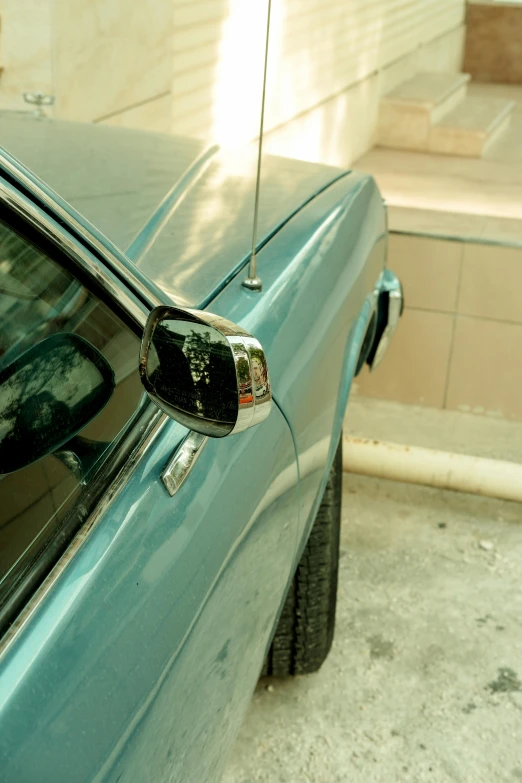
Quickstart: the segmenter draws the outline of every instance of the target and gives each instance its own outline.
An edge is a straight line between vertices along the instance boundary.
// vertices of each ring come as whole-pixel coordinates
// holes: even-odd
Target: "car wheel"
[[[261,674],[279,677],[312,673],[319,669],[327,657],[333,640],[337,591],[341,513],[342,483],[342,440],[341,436],[324,494],[307,543],[286,598],[276,631]]]

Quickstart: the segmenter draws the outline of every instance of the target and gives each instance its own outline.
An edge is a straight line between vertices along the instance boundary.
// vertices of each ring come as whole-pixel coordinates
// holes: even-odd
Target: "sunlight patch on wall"
[[[230,0],[228,15],[222,23],[221,38],[219,45],[213,100],[213,123],[211,135],[212,140],[227,147],[236,146],[247,142],[257,136],[260,116],[267,10],[267,2],[244,3],[244,0]]]

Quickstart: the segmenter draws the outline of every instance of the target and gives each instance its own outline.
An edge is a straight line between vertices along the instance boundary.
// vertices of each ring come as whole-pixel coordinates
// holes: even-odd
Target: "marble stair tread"
[[[440,72],[421,72],[409,80],[403,83],[383,97],[383,102],[404,103],[411,107],[417,105],[419,109],[429,110],[448,99],[453,93],[466,87],[470,79],[469,74],[460,73],[454,74]]]
[[[454,109],[466,96],[469,78],[467,74],[456,74],[423,72],[402,84],[382,98],[380,102],[377,136],[379,145],[383,147],[421,151],[429,149],[429,139],[432,126],[446,114]]]
[[[509,126],[515,102],[501,98],[487,98],[475,96],[467,96],[462,102],[443,117],[433,126],[430,132],[429,147],[430,151],[448,154],[479,156],[483,154],[487,147],[501,136]]]
[[[454,238],[467,237],[511,244],[522,244],[522,144],[522,85],[502,85],[471,82],[468,95],[486,100],[493,97],[516,101],[510,127],[498,143],[494,143],[483,157],[462,157],[375,147],[354,163],[354,168],[374,176],[388,205],[390,230],[411,233],[422,233]]]
[[[501,123],[507,115],[511,114],[515,106],[515,101],[501,98],[487,98],[476,96],[467,96],[461,103],[437,122],[434,127],[449,127],[457,129],[468,130],[486,134],[491,133],[497,125]]]

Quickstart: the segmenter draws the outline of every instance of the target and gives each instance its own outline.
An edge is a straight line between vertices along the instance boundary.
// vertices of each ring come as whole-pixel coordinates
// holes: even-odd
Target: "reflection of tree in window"
[[[0,583],[20,572],[31,562],[68,515],[81,492],[79,479],[53,451],[42,457],[48,451],[45,447],[66,438],[76,427],[81,412],[88,420],[83,406],[88,406],[94,417],[77,435],[63,444],[63,449],[83,445],[82,460],[86,457],[82,483],[88,485],[103,459],[143,403],[143,389],[139,377],[137,362],[139,338],[110,308],[76,278],[70,262],[53,250],[50,258],[36,233],[31,240],[0,220],[0,370],[6,383],[9,368],[27,351],[51,336],[65,332],[83,337],[106,357],[114,372],[115,387],[108,404],[96,415],[96,400],[91,394],[99,380],[80,367],[75,368],[65,353],[62,360],[72,372],[79,394],[75,397],[59,371],[51,384],[46,386],[42,368],[35,366],[9,390],[7,383],[0,391],[0,453],[5,473],[0,482]],[[31,461],[31,457],[43,459],[25,467],[19,467]],[[77,384],[78,376],[83,376],[82,383]],[[16,401],[19,381],[20,399]]]
[[[55,443],[57,432],[65,440],[78,415],[77,411],[89,401],[103,382],[101,375],[94,365],[85,359],[75,346],[63,345],[53,351],[36,356],[3,381],[2,377],[9,369],[0,375],[0,461],[3,473],[17,468],[20,457],[19,450],[24,449],[24,462],[28,464],[47,452],[47,443]]]

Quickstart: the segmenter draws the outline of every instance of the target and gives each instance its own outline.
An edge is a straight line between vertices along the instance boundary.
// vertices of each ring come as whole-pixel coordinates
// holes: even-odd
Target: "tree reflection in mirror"
[[[157,396],[179,411],[189,416],[216,422],[231,430],[237,418],[238,396],[235,362],[229,343],[223,335],[209,325],[175,319],[165,319],[159,323],[155,329],[147,360],[147,374]],[[248,361],[246,370],[248,374]]]
[[[252,370],[254,385],[254,391],[256,400],[260,401],[266,398],[270,393],[270,386],[266,361],[264,352],[260,349],[251,346],[250,350],[252,362]]]
[[[33,346],[0,372],[0,474],[11,473],[31,464],[61,447],[89,423],[105,406],[111,397],[115,384],[113,370],[105,358],[86,340],[74,334],[57,334],[49,337]]]

